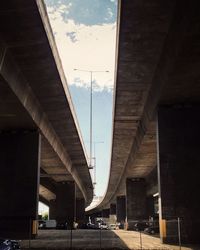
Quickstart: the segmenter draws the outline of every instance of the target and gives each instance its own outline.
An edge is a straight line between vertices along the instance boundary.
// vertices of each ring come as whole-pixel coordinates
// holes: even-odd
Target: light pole
[[[97,184],[96,181],[96,161],[95,150],[95,146],[96,144],[105,143],[102,141],[96,141],[92,142],[94,143],[94,158],[93,156],[94,162],[94,169],[93,182],[94,192],[94,196],[96,196],[95,193],[95,185]]]
[[[92,139],[93,131],[92,122],[93,114],[92,116],[93,106],[93,100],[92,96],[93,92],[92,84],[93,80],[92,75],[93,77],[93,73],[104,73],[102,72],[106,73],[110,71],[98,71],[86,70],[78,69],[74,69],[75,71],[79,71],[86,72],[90,73],[90,155],[89,160],[90,158],[89,163],[89,169],[93,169],[92,162]]]

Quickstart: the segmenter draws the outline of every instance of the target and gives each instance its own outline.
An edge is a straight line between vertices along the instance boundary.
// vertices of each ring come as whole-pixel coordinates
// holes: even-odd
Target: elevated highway
[[[156,216],[154,204],[155,200],[154,196],[159,192],[159,212],[161,236],[162,240],[168,242],[175,240],[170,235],[175,226],[167,224],[172,219],[182,218],[184,235],[183,241],[190,242],[198,241],[199,221],[195,219],[199,202],[199,196],[194,195],[198,187],[199,169],[199,140],[200,136],[198,128],[200,124],[199,114],[200,92],[200,77],[199,72],[200,60],[199,56],[200,48],[200,10],[198,1],[133,1],[125,0],[119,2],[117,34],[117,44],[115,94],[114,102],[112,152],[110,168],[110,175],[106,192],[102,202],[96,207],[89,211],[89,214],[101,213],[107,217],[115,214],[117,221],[125,224],[126,228],[131,229],[134,221],[146,219],[150,216]],[[150,210],[148,204],[149,199],[152,199]]]
[[[59,198],[59,207],[64,206],[61,217],[65,217],[70,210],[74,218],[74,199],[81,199],[81,210],[91,202],[93,197],[93,187],[88,167],[87,158],[79,127],[72,103],[66,80],[48,19],[46,9],[43,1],[27,0],[10,0],[1,2],[0,17],[0,153],[1,185],[0,198],[6,202],[0,209],[0,218],[23,217],[29,217],[34,221],[37,217],[38,189],[41,198],[49,202],[54,200],[54,206]],[[12,201],[12,208],[8,209],[6,200],[8,195]],[[29,232],[21,232],[24,237]],[[28,225],[28,221],[24,227],[24,231]],[[2,180],[7,179],[7,184]]]

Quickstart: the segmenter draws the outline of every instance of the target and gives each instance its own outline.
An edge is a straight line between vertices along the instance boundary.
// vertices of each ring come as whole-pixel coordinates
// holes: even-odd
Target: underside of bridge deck
[[[118,205],[119,197],[125,197],[126,202],[124,206],[125,214],[122,219],[128,223],[132,218],[141,219],[136,208],[147,210],[144,200],[159,191],[160,207],[160,219],[165,221],[179,217],[183,219],[183,226],[185,234],[184,240],[188,242],[198,241],[197,233],[199,226],[199,221],[195,222],[194,218],[196,214],[195,209],[198,199],[193,194],[197,188],[196,178],[192,177],[194,173],[199,177],[198,165],[199,135],[195,124],[199,124],[198,112],[200,101],[200,73],[199,69],[200,63],[200,32],[199,28],[200,22],[200,10],[198,1],[136,1],[126,1],[119,1],[118,26],[118,39],[114,110],[113,123],[113,132],[112,153],[109,182],[105,196],[100,204],[89,213],[96,212],[109,207],[112,202]],[[173,241],[170,235],[174,227],[167,226],[166,231],[161,233],[163,241]],[[184,192],[188,193],[190,189],[190,205],[185,203],[178,193]],[[184,178],[178,174],[182,167],[185,172],[188,165]],[[172,183],[180,183],[180,188],[175,189]],[[140,198],[136,195],[137,186],[141,187],[138,191]],[[188,127],[194,131],[189,135]],[[131,207],[135,209],[130,215]],[[142,211],[144,220],[146,212]],[[190,224],[196,225],[192,230]],[[167,187],[169,182],[172,189]],[[171,171],[178,172],[173,175]],[[187,119],[191,120],[188,124]],[[146,191],[144,188],[145,181]]]
[[[91,178],[88,167],[87,158],[79,127],[72,103],[67,84],[48,19],[46,9],[43,1],[27,0],[10,0],[1,2],[0,19],[0,112],[1,160],[0,170],[5,174],[0,176],[7,179],[7,173],[5,169],[8,168],[10,174],[14,173],[18,170],[18,175],[15,175],[16,181],[12,182],[13,190],[25,190],[21,194],[25,199],[29,194],[28,176],[24,172],[23,183],[19,182],[24,164],[33,168],[37,173],[31,182],[34,188],[35,193],[31,202],[27,202],[29,209],[27,206],[27,215],[33,220],[37,219],[37,213],[38,193],[47,201],[54,200],[60,195],[58,186],[64,183],[73,183],[72,187],[66,186],[66,196],[71,190],[75,190],[72,202],[75,200],[75,193],[78,199],[84,199],[83,206],[89,205],[93,197],[93,187]],[[21,201],[16,203],[10,192],[9,206],[13,207],[13,213],[6,213],[7,202],[1,209],[0,217],[9,217],[13,214],[15,209],[23,214],[23,206]],[[29,153],[29,144],[31,144],[31,140],[26,139],[28,135],[34,135],[40,138],[37,146],[33,142],[32,157]],[[6,150],[6,145],[13,144],[13,149],[10,156],[14,163],[14,157],[17,161],[12,166],[13,170],[10,169],[12,161],[8,161],[9,150]],[[8,187],[1,182],[1,201]],[[37,159],[37,162],[29,162],[32,158]],[[51,182],[54,182],[56,189],[52,188]],[[21,151],[19,155],[15,154],[20,150],[21,146]],[[46,181],[42,180],[46,177]]]

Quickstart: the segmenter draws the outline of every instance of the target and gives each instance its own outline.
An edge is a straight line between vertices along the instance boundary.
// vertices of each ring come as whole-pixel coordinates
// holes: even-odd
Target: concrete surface
[[[174,0],[166,1],[133,1],[125,0],[119,2],[118,39],[117,38],[118,49],[116,65],[117,63],[114,107],[113,126],[113,138],[110,177],[106,194],[102,202],[95,211],[102,210],[115,202],[117,196],[125,195],[126,191],[126,178],[147,178],[156,165],[156,119],[157,107],[161,105],[176,105],[182,103],[186,104],[191,103],[199,103],[199,95],[200,91],[199,78],[199,28],[199,1]]]
[[[5,1],[1,4],[0,20],[0,97],[1,102],[0,113],[0,130],[4,131],[29,130],[38,129],[42,135],[41,142],[41,173],[56,183],[64,181],[75,181],[79,190],[75,196],[85,199],[86,205],[89,205],[93,197],[93,189],[83,142],[66,81],[49,22],[45,6],[43,1],[27,0],[11,0]],[[46,190],[42,189],[40,195],[46,199],[51,200],[53,190],[50,189],[51,193],[48,193],[48,187],[44,185]]]
[[[164,249],[171,250],[176,250],[180,249],[178,246],[162,244],[160,242],[160,238],[151,236],[145,234],[141,234],[142,242],[142,249],[140,242],[140,233],[132,231],[116,230],[113,231],[109,230],[101,230],[101,246],[100,243],[100,230],[82,230],[72,230],[72,248],[79,249],[132,249],[134,250],[139,249],[148,250],[146,249],[155,250],[160,250]],[[29,241],[27,240],[21,242],[21,248],[24,249],[29,248],[29,243],[31,249],[70,249],[70,230],[40,230],[37,239]],[[200,247],[182,247],[181,250],[196,250],[200,249]]]

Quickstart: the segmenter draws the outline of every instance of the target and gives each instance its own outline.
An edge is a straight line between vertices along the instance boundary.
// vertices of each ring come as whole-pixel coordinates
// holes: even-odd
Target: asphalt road
[[[89,230],[84,229],[80,230],[73,230],[71,235],[71,230],[40,230],[36,239],[29,241],[27,240],[21,241],[21,248],[26,249],[30,247],[32,249],[94,249],[130,249],[137,250],[135,249],[152,250],[179,250],[180,248],[178,246],[162,244],[161,245],[159,237],[142,234],[133,231],[117,230]],[[199,250],[200,247],[196,246],[197,247],[182,247],[181,250]],[[70,240],[72,236],[72,241]]]

